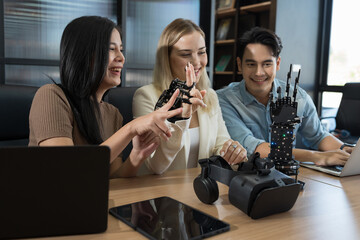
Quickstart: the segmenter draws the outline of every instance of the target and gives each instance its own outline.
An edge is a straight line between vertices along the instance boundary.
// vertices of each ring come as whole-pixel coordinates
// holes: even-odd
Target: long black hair
[[[60,72],[61,86],[70,104],[77,124],[81,133],[87,140],[91,144],[99,144],[103,141],[100,131],[100,123],[101,119],[99,107],[96,97],[96,93],[104,76],[105,76],[108,64],[109,51],[109,47],[112,31],[115,29],[119,29],[114,22],[106,18],[95,16],[85,16],[72,20],[66,27],[61,38],[60,51]]]

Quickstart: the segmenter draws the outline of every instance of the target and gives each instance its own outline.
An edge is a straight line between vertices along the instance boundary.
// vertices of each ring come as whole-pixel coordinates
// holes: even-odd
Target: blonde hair
[[[156,88],[159,92],[160,95],[164,90],[168,89],[171,82],[174,78],[171,71],[170,64],[170,59],[169,59],[172,48],[178,41],[182,36],[190,34],[196,31],[200,33],[205,40],[205,35],[201,28],[191,21],[186,19],[178,18],[171,22],[163,31],[160,37],[158,44],[156,56],[156,61],[153,74],[153,83]],[[205,69],[204,69],[201,74],[199,81],[196,85],[196,87],[199,91],[202,90],[206,90],[207,92],[203,100],[207,106],[207,111],[210,111],[214,105],[214,96],[208,91],[210,88],[210,82],[209,78]]]

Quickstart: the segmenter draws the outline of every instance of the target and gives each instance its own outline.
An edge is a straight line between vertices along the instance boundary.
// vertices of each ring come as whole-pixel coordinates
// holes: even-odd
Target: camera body
[[[258,153],[254,153],[249,160],[249,161],[240,165],[237,171],[234,171],[226,161],[221,156],[213,156],[209,158],[199,160],[201,167],[201,173],[198,177],[194,179],[193,186],[196,194],[200,201],[207,204],[211,204],[217,200],[219,196],[217,181],[229,186],[229,193],[228,195],[230,203],[238,208],[252,218],[255,219],[290,210],[295,203],[302,185],[292,178],[275,169],[274,164],[267,159],[261,159]]]

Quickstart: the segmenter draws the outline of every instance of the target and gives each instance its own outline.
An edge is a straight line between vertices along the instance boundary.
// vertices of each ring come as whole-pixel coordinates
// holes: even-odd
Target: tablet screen
[[[162,197],[116,207],[110,209],[110,214],[119,219],[142,234],[151,239],[198,239],[211,236],[223,232],[227,231],[231,228],[228,224],[197,210],[169,197]]]

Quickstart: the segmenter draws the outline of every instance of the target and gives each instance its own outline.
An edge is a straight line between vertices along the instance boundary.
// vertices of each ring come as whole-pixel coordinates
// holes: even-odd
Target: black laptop
[[[110,148],[102,146],[78,146],[74,147],[26,147],[0,148],[0,239],[65,235],[96,233],[107,230],[108,208],[109,168]]]

